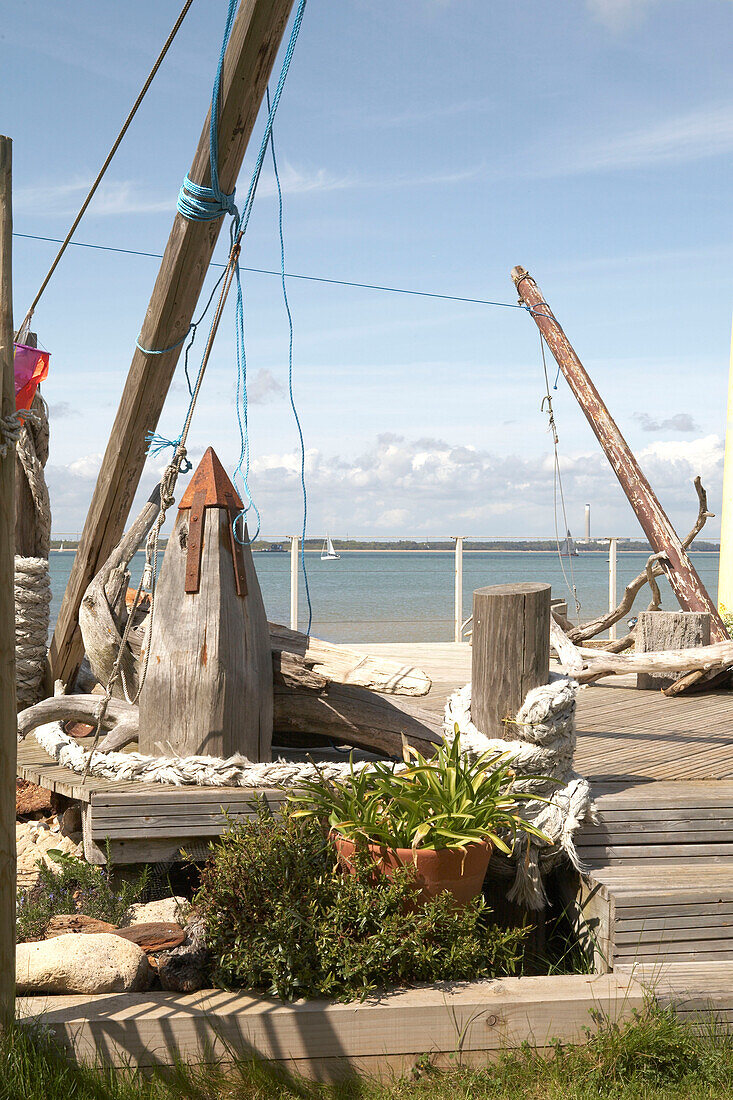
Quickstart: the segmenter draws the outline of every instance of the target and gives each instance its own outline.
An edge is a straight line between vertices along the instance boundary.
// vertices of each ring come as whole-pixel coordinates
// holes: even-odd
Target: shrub
[[[213,847],[211,858],[203,870],[195,903],[206,924],[208,944],[212,952],[214,981],[225,987],[242,987],[272,993],[284,999],[323,996],[343,1000],[380,988],[420,982],[468,979],[510,974],[516,970],[526,930],[500,930],[489,925],[489,911],[481,898],[461,910],[447,894],[418,907],[414,902],[416,890],[411,870],[375,881],[369,861],[358,864],[354,876],[340,873],[332,848],[315,819],[298,820],[290,810],[275,820],[262,803],[256,818],[231,827]]]
[[[113,869],[110,859],[105,867],[93,866],[78,858],[56,850],[46,853],[58,865],[58,870],[53,870],[40,860],[37,865],[40,878],[38,885],[19,894],[17,900],[16,933],[18,941],[43,938],[52,916],[79,913],[117,925],[121,923],[130,906],[141,898],[147,888],[149,871],[146,867],[134,882],[122,881],[117,889],[113,884]]]

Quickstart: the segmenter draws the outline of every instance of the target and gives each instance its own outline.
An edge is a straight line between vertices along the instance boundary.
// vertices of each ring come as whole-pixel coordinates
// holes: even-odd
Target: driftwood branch
[[[132,557],[158,517],[160,509],[160,485],[156,487],[142,511],[87,589],[79,609],[79,623],[86,651],[93,673],[101,684],[108,684],[117,657],[127,618],[125,597],[130,577],[128,566]],[[113,687],[113,694],[121,697],[123,693],[123,679],[132,695],[137,691],[138,677],[136,648],[128,644],[123,654],[121,669],[122,676]]]
[[[96,694],[86,695],[64,695],[48,698],[21,712],[18,716],[18,735],[22,739],[39,726],[58,721],[75,721],[96,725],[102,697]],[[119,748],[137,739],[139,726],[138,708],[122,700],[110,699],[101,727],[109,734],[98,746],[98,750],[103,751]]]
[[[578,627],[571,628],[568,632],[569,638],[575,642],[582,642],[603,632],[624,618],[631,610],[638,594],[651,577],[656,578],[664,575],[664,571],[659,561],[655,560],[649,571],[648,567],[628,584],[618,605],[614,611],[606,613]],[[712,518],[715,514],[708,510],[707,493],[702,485],[700,475],[693,480],[698,499],[698,515],[691,530],[682,542],[683,547],[687,549],[703,528],[708,518]],[[657,558],[656,554],[651,558]]]

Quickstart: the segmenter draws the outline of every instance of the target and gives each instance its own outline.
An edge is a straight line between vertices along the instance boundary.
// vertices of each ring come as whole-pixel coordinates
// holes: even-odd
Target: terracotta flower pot
[[[393,849],[374,844],[367,845],[367,851],[378,873],[391,877],[397,867],[414,867],[416,872],[416,883],[420,888],[420,899],[427,901],[446,891],[452,893],[457,902],[464,905],[480,894],[492,851],[492,843],[488,840],[467,845],[465,849],[444,849],[440,850],[403,848]],[[353,873],[354,842],[334,831],[332,835],[342,868]]]

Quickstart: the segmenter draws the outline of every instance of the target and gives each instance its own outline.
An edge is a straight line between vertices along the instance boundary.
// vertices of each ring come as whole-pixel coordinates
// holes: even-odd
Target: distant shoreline
[[[337,549],[337,553],[341,556],[351,554],[420,554],[424,553],[454,555],[455,551],[451,548],[397,548],[391,549],[381,548],[375,549],[365,548]],[[520,549],[500,548],[470,549],[464,548],[463,554],[513,554],[518,555],[557,554],[556,549]],[[591,550],[584,550],[574,557],[575,561],[587,556],[608,555],[608,547]],[[719,549],[694,549],[687,552],[694,555],[719,555]],[[617,554],[650,554],[652,550],[636,549],[627,550],[617,546]],[[51,547],[50,553],[76,554],[76,547],[65,545],[62,552],[59,547]],[[252,551],[258,554],[268,553],[274,556],[289,556],[289,549],[281,552],[272,552],[262,547]],[[306,548],[305,553],[309,555],[321,555],[320,548]],[[136,552],[143,553],[143,549]]]

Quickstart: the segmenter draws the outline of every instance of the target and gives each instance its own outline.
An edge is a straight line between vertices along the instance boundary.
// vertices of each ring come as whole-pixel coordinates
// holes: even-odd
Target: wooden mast
[[[731,337],[730,363],[723,482],[723,493],[719,566],[718,597],[718,607],[721,615],[730,615],[733,611],[733,327]]]
[[[15,906],[16,878],[15,792],[17,730],[16,717],[14,581],[14,510],[15,446],[9,445],[4,456],[0,458],[0,1025],[9,1022],[14,1014],[15,976]],[[3,417],[12,417],[15,412],[14,357],[12,311],[12,142],[8,137],[0,136],[0,367],[2,382],[0,411]]]
[[[722,620],[678,536],[635,458],[577,355],[534,280],[522,266],[516,266],[511,274],[522,302],[532,310],[531,314],[602,447],[655,553],[665,554],[660,563],[683,610],[711,613],[711,637],[714,642],[728,640],[729,636]]]
[[[181,350],[180,342],[188,331],[224,218],[209,222],[189,221],[177,213],[141,330],[139,344],[148,349],[173,348],[164,354],[148,355],[136,347],[53,635],[50,657],[54,678],[68,683],[73,679],[84,654],[78,623],[79,606],[89,584],[120,538],[142,473],[146,454],[145,436],[156,427]],[[223,67],[218,133],[220,186],[225,193],[233,191],[294,0],[242,0],[232,30]],[[208,114],[189,176],[196,184],[210,185]]]

